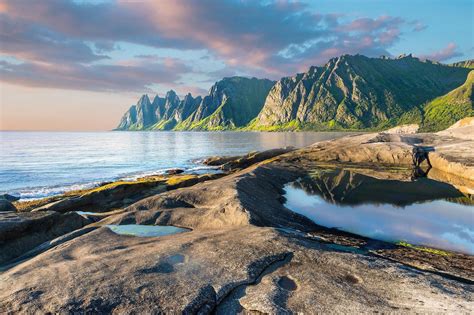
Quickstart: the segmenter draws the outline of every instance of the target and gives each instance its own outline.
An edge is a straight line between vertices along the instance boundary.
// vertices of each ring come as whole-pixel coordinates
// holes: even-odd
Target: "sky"
[[[331,58],[344,54],[361,54],[372,57],[384,55],[393,57],[407,52],[421,58],[447,63],[474,58],[474,0],[315,0],[311,1],[193,0],[0,0],[0,130],[111,130],[117,125],[123,113],[145,93],[163,95],[172,88],[180,95],[190,92],[194,95],[205,95],[213,83],[224,77],[239,75],[275,79],[305,71],[312,65],[323,65]]]

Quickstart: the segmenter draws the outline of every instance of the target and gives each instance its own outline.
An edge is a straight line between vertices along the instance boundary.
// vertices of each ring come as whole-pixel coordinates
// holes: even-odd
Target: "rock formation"
[[[322,67],[311,67],[307,72],[283,78],[276,82],[263,79],[237,77],[225,78],[215,83],[211,88],[207,96],[194,98],[189,93],[184,100],[179,100],[174,91],[169,91],[164,98],[156,96],[151,104],[146,94],[126,112],[116,130],[230,130],[244,128],[254,130],[294,130],[307,129],[316,130],[373,129],[383,129],[401,124],[414,123],[419,124],[423,130],[431,131],[444,129],[459,119],[474,114],[472,93],[473,75],[468,76],[473,60],[449,65],[420,60],[410,55],[402,55],[396,59],[384,58],[370,58],[360,55],[345,55],[332,59]]]
[[[269,90],[274,82],[269,80],[263,79],[236,77],[230,77],[217,82],[211,88],[208,95],[203,98],[199,96],[194,99],[189,92],[181,101],[174,91],[169,91],[164,98],[156,96],[151,104],[147,95],[143,95],[137,104],[132,106],[123,116],[116,130],[203,130],[230,129],[245,126],[258,114],[262,107]]]
[[[424,103],[462,85],[466,79],[469,69],[448,66],[421,61],[409,55],[394,59],[369,58],[361,55],[345,55],[331,59],[324,67],[311,67],[308,72],[279,80],[268,94],[264,107],[252,127],[258,129],[284,128],[294,129],[307,127],[317,129],[352,129],[377,128],[405,123],[420,123],[424,114]]]
[[[208,163],[230,165],[233,172],[189,183],[189,175],[161,179],[168,187],[151,194],[142,194],[140,199],[121,203],[119,210],[86,218],[74,212],[77,204],[62,204],[61,208],[47,207],[28,213],[3,213],[0,224],[0,253],[25,259],[2,267],[0,278],[0,313],[176,313],[225,314],[243,312],[280,313],[349,313],[353,312],[454,313],[473,313],[473,256],[465,254],[384,242],[321,226],[285,207],[283,186],[309,175],[315,178],[322,194],[337,201],[341,199],[358,204],[359,200],[353,195],[362,181],[373,188],[390,179],[390,195],[399,180],[405,180],[409,188],[417,184],[409,175],[413,167],[412,153],[415,147],[426,151],[433,167],[426,180],[440,189],[449,185],[449,191],[442,198],[463,198],[459,202],[473,203],[467,194],[472,191],[473,161],[472,119],[465,119],[445,131],[435,134],[399,133],[413,128],[398,128],[396,133],[374,133],[349,136],[335,140],[321,142],[299,150],[269,151],[237,158],[214,158]],[[168,225],[191,229],[187,232],[159,237],[141,237],[116,234],[109,228],[109,224]],[[116,184],[110,184],[81,195],[87,200],[93,193],[106,198],[105,208],[116,196],[129,196]],[[324,177],[313,173],[322,168],[329,171]],[[385,202],[395,198],[376,191]],[[438,154],[445,164],[436,162],[431,154]],[[463,186],[462,194],[453,185]],[[430,199],[426,194],[420,196],[421,200]],[[368,188],[366,195],[376,190]],[[29,249],[44,241],[41,246]]]

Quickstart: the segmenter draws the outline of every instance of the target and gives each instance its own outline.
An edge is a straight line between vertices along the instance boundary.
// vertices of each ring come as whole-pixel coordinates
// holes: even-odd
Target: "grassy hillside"
[[[467,116],[474,116],[473,100],[474,70],[469,73],[469,75],[465,83],[459,87],[444,95],[433,100],[425,105],[424,110],[424,116],[422,126],[422,130],[427,131],[436,131],[444,129],[448,127],[460,119]]]

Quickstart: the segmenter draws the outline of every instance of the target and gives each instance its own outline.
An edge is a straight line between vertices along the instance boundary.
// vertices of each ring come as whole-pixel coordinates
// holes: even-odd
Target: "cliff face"
[[[151,103],[147,95],[143,95],[136,105],[132,106],[124,115],[116,130],[203,130],[230,129],[244,126],[257,116],[262,108],[268,92],[275,82],[265,79],[230,77],[219,81],[211,87],[209,94],[203,98],[199,96],[195,98],[189,93],[181,101],[174,91],[169,91],[163,99],[157,95]]]
[[[424,62],[410,56],[404,56],[397,59],[371,58],[358,55],[354,56],[345,55],[331,60],[323,67],[313,67],[306,73],[283,79],[277,82],[268,95],[263,108],[252,127],[258,129],[272,126],[299,125],[307,124],[322,128],[371,128],[383,125],[395,125],[399,122],[407,122],[421,116],[424,103],[446,93],[462,84],[466,79],[469,69]]]
[[[129,110],[125,113],[116,129],[119,130],[131,130],[170,129],[174,126],[169,126],[170,122],[175,124],[187,118],[197,107],[201,100],[200,96],[193,98],[191,94],[186,95],[186,97],[181,101],[174,91],[170,89],[163,98],[156,95],[152,103],[147,95],[143,95],[137,103],[136,105],[132,105]]]
[[[263,79],[236,77],[223,79],[212,86],[208,95],[204,97],[195,112],[192,113],[189,118],[184,121],[175,128],[178,130],[206,130],[231,129],[245,126],[258,115],[263,106],[266,97],[270,89],[275,82],[269,80]]]
[[[401,56],[395,59],[345,55],[333,59],[321,67],[311,67],[307,72],[283,78],[276,82],[264,79],[237,77],[225,78],[215,83],[204,98],[188,95],[181,101],[174,91],[169,91],[163,99],[157,95],[151,103],[146,94],[125,113],[117,129],[122,130],[230,130],[240,128],[255,130],[299,130],[303,129],[322,130],[365,129],[370,128],[383,129],[402,124],[416,123],[428,130],[440,130],[457,120],[473,114],[472,105],[472,93],[459,91],[472,91],[472,78],[467,80],[472,60],[449,65],[420,60],[411,56]]]

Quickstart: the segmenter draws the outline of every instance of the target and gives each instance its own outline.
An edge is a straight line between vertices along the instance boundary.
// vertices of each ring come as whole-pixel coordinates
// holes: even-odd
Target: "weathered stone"
[[[185,171],[182,169],[169,169],[168,171],[167,169],[165,173],[168,175],[175,175],[183,173]]]
[[[258,152],[252,152],[242,156],[235,156],[211,157],[204,160],[203,163],[207,165],[214,166],[220,166],[221,169],[225,171],[230,172],[243,169],[260,162],[271,159],[276,157],[296,150],[295,148],[291,147],[287,147],[279,149],[274,149]]]
[[[5,263],[23,254],[46,241],[50,240],[87,225],[90,221],[74,212],[64,214],[48,211],[41,212],[27,213],[6,213],[0,214],[0,264]]]
[[[359,182],[373,183],[373,193],[386,202],[388,197],[377,191],[378,179],[403,180],[405,187],[411,187],[414,147],[429,153],[437,151],[449,138],[453,147],[468,146],[470,140],[443,135],[371,133],[316,144],[310,147],[264,158],[257,158],[251,154],[246,161],[233,167],[230,175],[216,175],[212,181],[198,181],[196,175],[177,176],[166,180],[166,187],[181,188],[153,194],[117,211],[94,217],[94,223],[66,235],[63,228],[58,239],[49,234],[51,225],[38,223],[49,220],[49,216],[61,219],[54,227],[60,227],[83,216],[42,211],[25,214],[5,214],[6,218],[0,221],[0,244],[5,238],[9,247],[0,248],[0,254],[13,252],[17,243],[23,248],[13,256],[24,255],[38,235],[48,239],[45,246],[26,255],[27,260],[8,268],[0,276],[0,313],[7,313],[219,313],[223,314],[243,312],[286,313],[412,312],[417,313],[446,312],[451,313],[473,313],[473,256],[458,254],[438,255],[436,250],[426,252],[370,239],[319,226],[312,221],[284,207],[283,187],[286,183],[309,176],[318,179],[314,171],[322,165],[331,164],[326,170],[330,174],[320,181],[327,191],[325,198],[357,204],[358,200],[350,195],[357,191]],[[114,234],[106,224],[130,224],[173,225],[193,230],[185,233],[148,238]],[[457,179],[453,173],[446,175],[434,166],[435,172],[429,181],[438,180],[445,198],[466,198],[454,188],[444,189],[450,185],[469,186],[470,179]],[[448,162],[458,161],[469,171],[469,155],[460,155],[453,149],[444,148],[443,156],[449,156]],[[421,189],[414,200],[425,200],[429,197]],[[338,184],[342,177],[349,177],[347,186]],[[33,233],[27,227],[41,229]],[[37,223],[28,225],[25,220]]]

